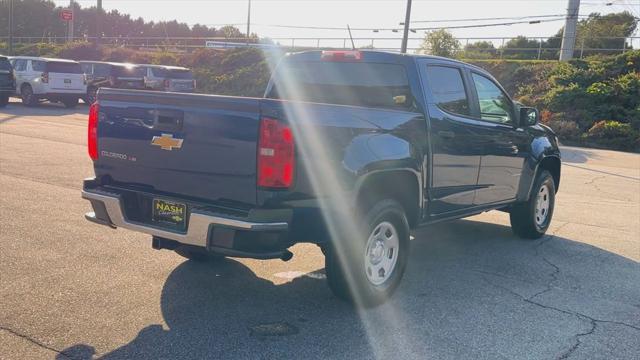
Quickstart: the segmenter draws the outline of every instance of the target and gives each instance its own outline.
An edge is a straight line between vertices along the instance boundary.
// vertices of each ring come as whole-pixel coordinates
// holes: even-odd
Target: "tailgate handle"
[[[181,110],[162,109],[160,110],[155,110],[154,119],[154,123],[152,128],[155,130],[170,131],[178,131],[182,129],[184,117],[184,112]]]

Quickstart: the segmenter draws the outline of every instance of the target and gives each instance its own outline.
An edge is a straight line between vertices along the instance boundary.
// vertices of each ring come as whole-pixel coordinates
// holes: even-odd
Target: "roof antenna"
[[[354,50],[356,50],[355,44],[352,36],[351,30],[349,26],[349,24],[347,24],[347,28],[349,33],[349,35],[351,42],[353,51]]]

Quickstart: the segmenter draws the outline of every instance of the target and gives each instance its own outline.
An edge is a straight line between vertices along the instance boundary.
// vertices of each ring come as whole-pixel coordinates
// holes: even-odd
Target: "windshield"
[[[413,102],[406,72],[403,66],[393,64],[371,63],[325,62],[289,62],[281,65],[274,76],[273,86],[267,95],[268,98],[307,101],[334,104],[408,110],[413,109]]]
[[[144,77],[144,69],[139,67],[116,66],[113,66],[112,73],[113,76],[120,77],[137,77],[141,78]]]
[[[46,67],[46,72],[59,73],[83,74],[82,68],[79,63],[67,62],[57,62],[47,62]]]

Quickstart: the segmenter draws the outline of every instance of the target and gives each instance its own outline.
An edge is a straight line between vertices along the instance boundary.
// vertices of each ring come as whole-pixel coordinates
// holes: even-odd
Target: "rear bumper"
[[[85,218],[92,222],[114,228],[123,228],[151,235],[155,238],[159,238],[172,241],[180,244],[200,247],[229,256],[260,258],[281,258],[290,244],[288,238],[290,216],[280,211],[276,216],[282,220],[266,221],[251,220],[251,218],[241,219],[214,213],[205,209],[192,208],[189,215],[185,233],[155,226],[151,224],[133,221],[127,217],[123,198],[120,194],[91,186],[93,180],[87,180],[81,197],[90,201],[94,211],[85,214]],[[264,212],[259,217],[264,218]]]

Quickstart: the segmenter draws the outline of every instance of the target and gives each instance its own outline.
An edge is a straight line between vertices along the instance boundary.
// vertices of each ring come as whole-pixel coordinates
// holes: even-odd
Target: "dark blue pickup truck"
[[[491,75],[477,67],[449,59],[372,51],[311,51],[285,56],[276,69],[263,98],[252,98],[108,89],[101,89],[90,110],[88,144],[95,171],[95,178],[85,180],[82,196],[91,202],[94,211],[85,215],[88,220],[114,228],[119,227],[150,234],[154,249],[170,249],[193,260],[211,260],[225,256],[288,260],[293,255],[286,249],[299,242],[317,243],[325,255],[328,284],[335,294],[362,307],[381,303],[393,293],[403,274],[408,259],[411,229],[436,222],[465,217],[491,210],[509,211],[513,231],[523,238],[539,238],[548,229],[560,180],[560,154],[554,132],[538,122],[538,111],[515,103]]]

